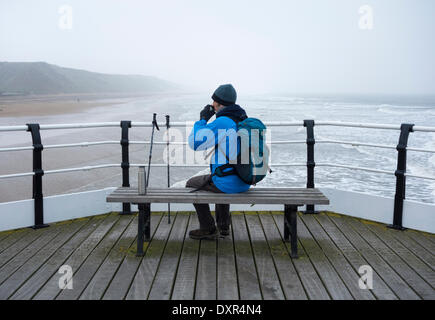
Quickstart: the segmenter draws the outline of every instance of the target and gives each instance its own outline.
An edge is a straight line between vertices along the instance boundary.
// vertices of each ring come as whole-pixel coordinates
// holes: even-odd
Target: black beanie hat
[[[235,89],[234,88],[231,84],[226,84],[219,86],[215,91],[212,96],[212,99],[222,105],[227,106],[234,104],[235,104],[237,98],[237,94]]]

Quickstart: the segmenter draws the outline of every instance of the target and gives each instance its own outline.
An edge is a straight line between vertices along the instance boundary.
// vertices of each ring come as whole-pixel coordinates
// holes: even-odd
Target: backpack
[[[224,151],[224,153],[228,162],[227,164],[220,166],[216,169],[214,174],[220,177],[226,176],[232,174],[237,174],[241,180],[250,185],[254,185],[264,179],[268,170],[271,174],[272,171],[269,167],[269,157],[270,151],[268,147],[265,143],[266,126],[259,119],[253,118],[247,118],[240,122],[236,122],[237,126],[238,142],[240,151],[237,156],[237,163],[232,163]],[[223,171],[229,168],[232,168],[232,170]],[[214,147],[218,149],[218,144]]]

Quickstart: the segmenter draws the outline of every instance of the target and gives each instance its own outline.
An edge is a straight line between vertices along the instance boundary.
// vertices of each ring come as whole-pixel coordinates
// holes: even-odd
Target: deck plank
[[[66,261],[64,264],[70,266],[73,271],[73,273],[79,269],[81,265],[91,253],[118,220],[120,216],[112,214],[105,218],[101,224],[92,233],[73,253]],[[61,290],[59,287],[59,279],[62,275],[55,273],[32,299],[39,300],[54,300]]]
[[[3,282],[0,287],[0,299],[6,299],[10,296],[31,276],[50,259],[53,254],[80,230],[90,219],[82,219],[82,220],[67,224],[63,224],[64,228],[60,230],[57,236],[31,258],[26,262],[21,264],[15,272],[10,272],[8,279]]]
[[[421,299],[398,274],[383,260],[381,255],[368,244],[363,237],[348,224],[344,218],[337,218],[332,216],[328,216],[346,236],[347,238],[366,260],[371,267],[377,272],[400,299],[416,300]]]
[[[133,244],[137,234],[137,220],[135,216],[126,216],[121,219],[130,220],[127,228],[121,236],[104,261],[98,269],[78,299],[82,300],[97,300],[101,299],[111,280],[123,259],[129,247]]]
[[[53,230],[53,228],[43,228],[35,230],[31,229],[30,228],[30,232],[25,233],[24,237],[21,237],[16,241],[6,248],[0,253],[0,268],[4,265],[18,254],[22,252],[25,248],[33,243],[40,237],[44,235],[50,234]]]
[[[8,230],[6,231],[0,231],[0,249],[1,247],[1,243],[4,239],[16,231],[14,230]]]
[[[426,282],[407,264],[391,249],[383,243],[376,233],[370,231],[364,223],[356,219],[350,219],[345,217],[347,223],[353,227],[382,257],[402,278],[422,299],[435,299],[434,289]]]
[[[240,299],[245,300],[258,300],[262,299],[262,295],[260,289],[257,272],[255,266],[251,244],[247,232],[245,221],[243,214],[232,213],[232,233],[235,243],[236,263],[239,289]]]
[[[60,233],[65,231],[70,221],[62,224],[56,224],[49,227],[51,228],[50,232],[45,232],[26,247],[18,254],[16,255],[0,268],[0,284],[2,283],[12,274],[30,259],[43,248],[47,245],[50,245],[50,242]]]
[[[307,253],[309,258],[316,270],[329,293],[334,300],[351,300],[353,298],[342,279],[331,264],[311,234],[300,215],[298,217],[298,235],[301,243]]]
[[[58,300],[74,300],[78,299],[87,286],[90,281],[109,253],[114,249],[116,244],[132,220],[132,216],[120,216],[119,218],[113,226],[94,249],[86,258],[78,269],[74,270],[73,289],[71,290],[64,290],[60,291],[56,298]]]
[[[410,251],[414,253],[418,258],[426,264],[433,270],[435,270],[435,255],[422,246],[412,238],[408,236],[409,230],[404,231],[392,229],[387,229],[387,233],[394,238],[394,241],[398,241],[405,247]]]
[[[333,242],[319,224],[314,216],[315,215],[302,215],[301,219],[309,230],[312,236],[340,277],[350,292],[354,299],[363,300],[374,300],[375,298],[369,290],[364,290],[360,289],[358,284],[359,274],[346,259],[342,252],[337,248]]]
[[[218,242],[217,267],[217,300],[238,300],[239,296],[237,280],[237,273],[233,239],[232,232],[230,229],[230,235],[226,236],[223,238],[219,238]]]
[[[79,298],[81,294],[86,288],[88,284],[109,253],[113,250],[115,245],[133,219],[131,216],[119,216],[118,220],[95,248],[90,255],[89,254],[78,269],[74,270],[73,289],[71,290],[61,290],[55,299],[59,300],[75,300]]]
[[[306,252],[299,239],[298,244],[298,249],[299,259],[292,259],[296,270],[303,284],[309,299],[316,300],[330,300],[329,294],[324,284],[317,273]],[[283,214],[273,214],[272,216],[275,222],[277,229],[283,241],[282,229],[281,231],[284,222],[284,218]],[[285,241],[285,245],[287,248],[288,253],[290,253],[290,244]]]
[[[360,253],[349,241],[339,228],[324,214],[316,215],[316,219],[327,233],[331,239],[340,250],[352,266],[357,270],[364,265],[368,265],[367,261]],[[382,279],[374,269],[373,272],[373,281],[374,285],[372,290],[371,290],[377,299],[386,300],[395,300],[398,298],[394,293],[389,287]]]
[[[136,256],[137,244],[136,246],[137,235],[137,231],[136,229],[134,242],[130,245],[120,266],[110,283],[106,289],[102,298],[104,300],[120,300],[125,298],[132,282],[135,276],[137,270],[142,260],[142,259]],[[151,228],[150,233],[151,237],[153,237],[159,225],[163,219],[163,214],[159,213],[151,213]],[[148,248],[148,244],[144,248],[144,254]],[[135,223],[137,226],[137,217],[135,217]]]
[[[414,240],[431,253],[435,253],[435,236],[433,235],[426,235],[421,232],[420,232],[413,230],[405,230],[405,232],[408,236]]]
[[[31,299],[50,278],[58,271],[60,266],[64,264],[67,259],[102,222],[107,217],[97,216],[91,218],[85,226],[71,239],[67,243],[63,245],[33,274],[27,280],[11,297],[11,299]]]
[[[189,214],[178,212],[176,222],[173,227],[158,268],[155,275],[154,279],[148,298],[150,300],[168,300],[170,297],[179,261],[189,219]]]
[[[194,296],[196,276],[200,241],[191,239],[187,234],[184,242],[179,264],[173,289],[171,299],[176,300],[193,300]],[[200,228],[196,214],[192,213],[190,215],[187,231]]]
[[[264,236],[272,256],[281,284],[286,300],[306,300],[307,298],[304,288],[296,270],[290,257],[287,249],[280,236],[272,217],[268,214],[262,213],[259,216],[260,222],[264,231]]]
[[[217,247],[217,240],[200,240],[200,246],[196,280],[195,291],[195,300],[216,300],[217,296],[217,257],[216,253]]]
[[[266,300],[282,300],[285,298],[281,286],[280,281],[275,268],[264,234],[263,230],[257,215],[245,214],[245,218],[248,228],[248,230],[253,251],[263,297]]]
[[[173,226],[177,224],[178,214],[173,216],[173,220],[171,224],[164,223],[162,219],[152,239],[148,244],[144,257],[142,259],[128,292],[127,291],[126,299],[146,300],[147,298],[158,267],[165,247]]]
[[[20,239],[32,231],[34,231],[30,228],[25,228],[16,230],[9,231],[5,231],[1,232],[2,236],[3,236],[0,242],[0,253],[11,246]]]
[[[421,260],[411,251],[398,241],[395,241],[395,238],[385,229],[388,229],[379,225],[367,225],[365,226],[378,236],[383,242],[386,245],[392,250],[404,261],[422,278],[433,288],[435,288],[435,271],[426,264]],[[435,292],[432,293],[435,295]]]

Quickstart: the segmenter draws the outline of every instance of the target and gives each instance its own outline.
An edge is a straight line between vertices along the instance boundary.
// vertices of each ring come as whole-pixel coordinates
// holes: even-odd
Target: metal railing
[[[358,123],[348,122],[303,120],[305,121],[281,122],[272,121],[264,123],[269,127],[302,126],[306,127],[307,135],[307,140],[293,140],[271,141],[270,144],[307,144],[307,161],[303,163],[272,163],[271,167],[290,166],[307,166],[307,188],[314,188],[314,170],[315,166],[333,167],[394,175],[396,176],[396,188],[392,229],[402,229],[403,202],[405,198],[406,177],[435,180],[435,177],[406,174],[406,151],[435,153],[435,150],[407,147],[409,134],[416,131],[425,132],[435,132],[435,127],[415,126],[411,124],[392,125],[386,124]],[[45,227],[43,213],[42,175],[118,167],[122,167],[122,186],[129,187],[129,167],[149,166],[145,164],[129,163],[129,144],[150,144],[150,141],[128,140],[129,129],[136,127],[153,127],[152,122],[135,122],[123,120],[118,122],[59,124],[30,124],[14,126],[0,126],[0,132],[25,131],[31,132],[33,146],[0,148],[0,152],[5,152],[33,150],[33,172],[0,175],[0,179],[4,179],[33,176],[33,198],[35,202],[35,228]],[[314,145],[317,143],[344,144],[355,146],[371,147],[397,150],[397,168],[394,172],[385,170],[330,163],[315,163],[314,158]],[[43,149],[82,147],[101,145],[121,144],[122,152],[122,163],[116,163],[51,170],[42,170],[42,153]],[[360,142],[335,140],[331,139],[315,140],[314,133],[314,126],[334,126],[358,128],[400,130],[399,142],[397,146]],[[97,141],[66,144],[47,145],[43,146],[41,141],[40,130],[97,128],[103,127],[121,127],[121,141]],[[181,127],[192,126],[194,122],[172,122],[170,127]],[[189,165],[182,165],[172,164],[171,167],[207,167],[208,165],[195,164]],[[123,204],[123,210],[120,214],[131,214],[130,204]],[[306,213],[316,213],[313,206],[307,206]],[[173,145],[187,145],[187,142],[169,142]],[[152,164],[151,167],[166,167],[168,164]],[[168,142],[154,142],[157,145],[168,145]],[[169,123],[159,123],[163,127]]]

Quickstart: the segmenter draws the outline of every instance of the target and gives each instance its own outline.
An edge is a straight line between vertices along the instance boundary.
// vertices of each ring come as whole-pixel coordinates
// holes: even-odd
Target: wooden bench
[[[122,187],[117,189],[106,197],[108,202],[116,202],[137,204],[139,208],[138,225],[137,256],[143,256],[143,241],[150,241],[150,221],[151,203],[197,203],[240,204],[279,204],[284,205],[284,237],[285,241],[290,241],[291,245],[291,258],[297,258],[297,210],[298,206],[307,205],[325,205],[329,204],[329,200],[316,188],[252,188],[248,191],[243,193],[235,194],[214,193],[206,191],[189,192],[193,189],[187,188],[148,188],[145,194],[139,194],[138,189],[129,187]]]

